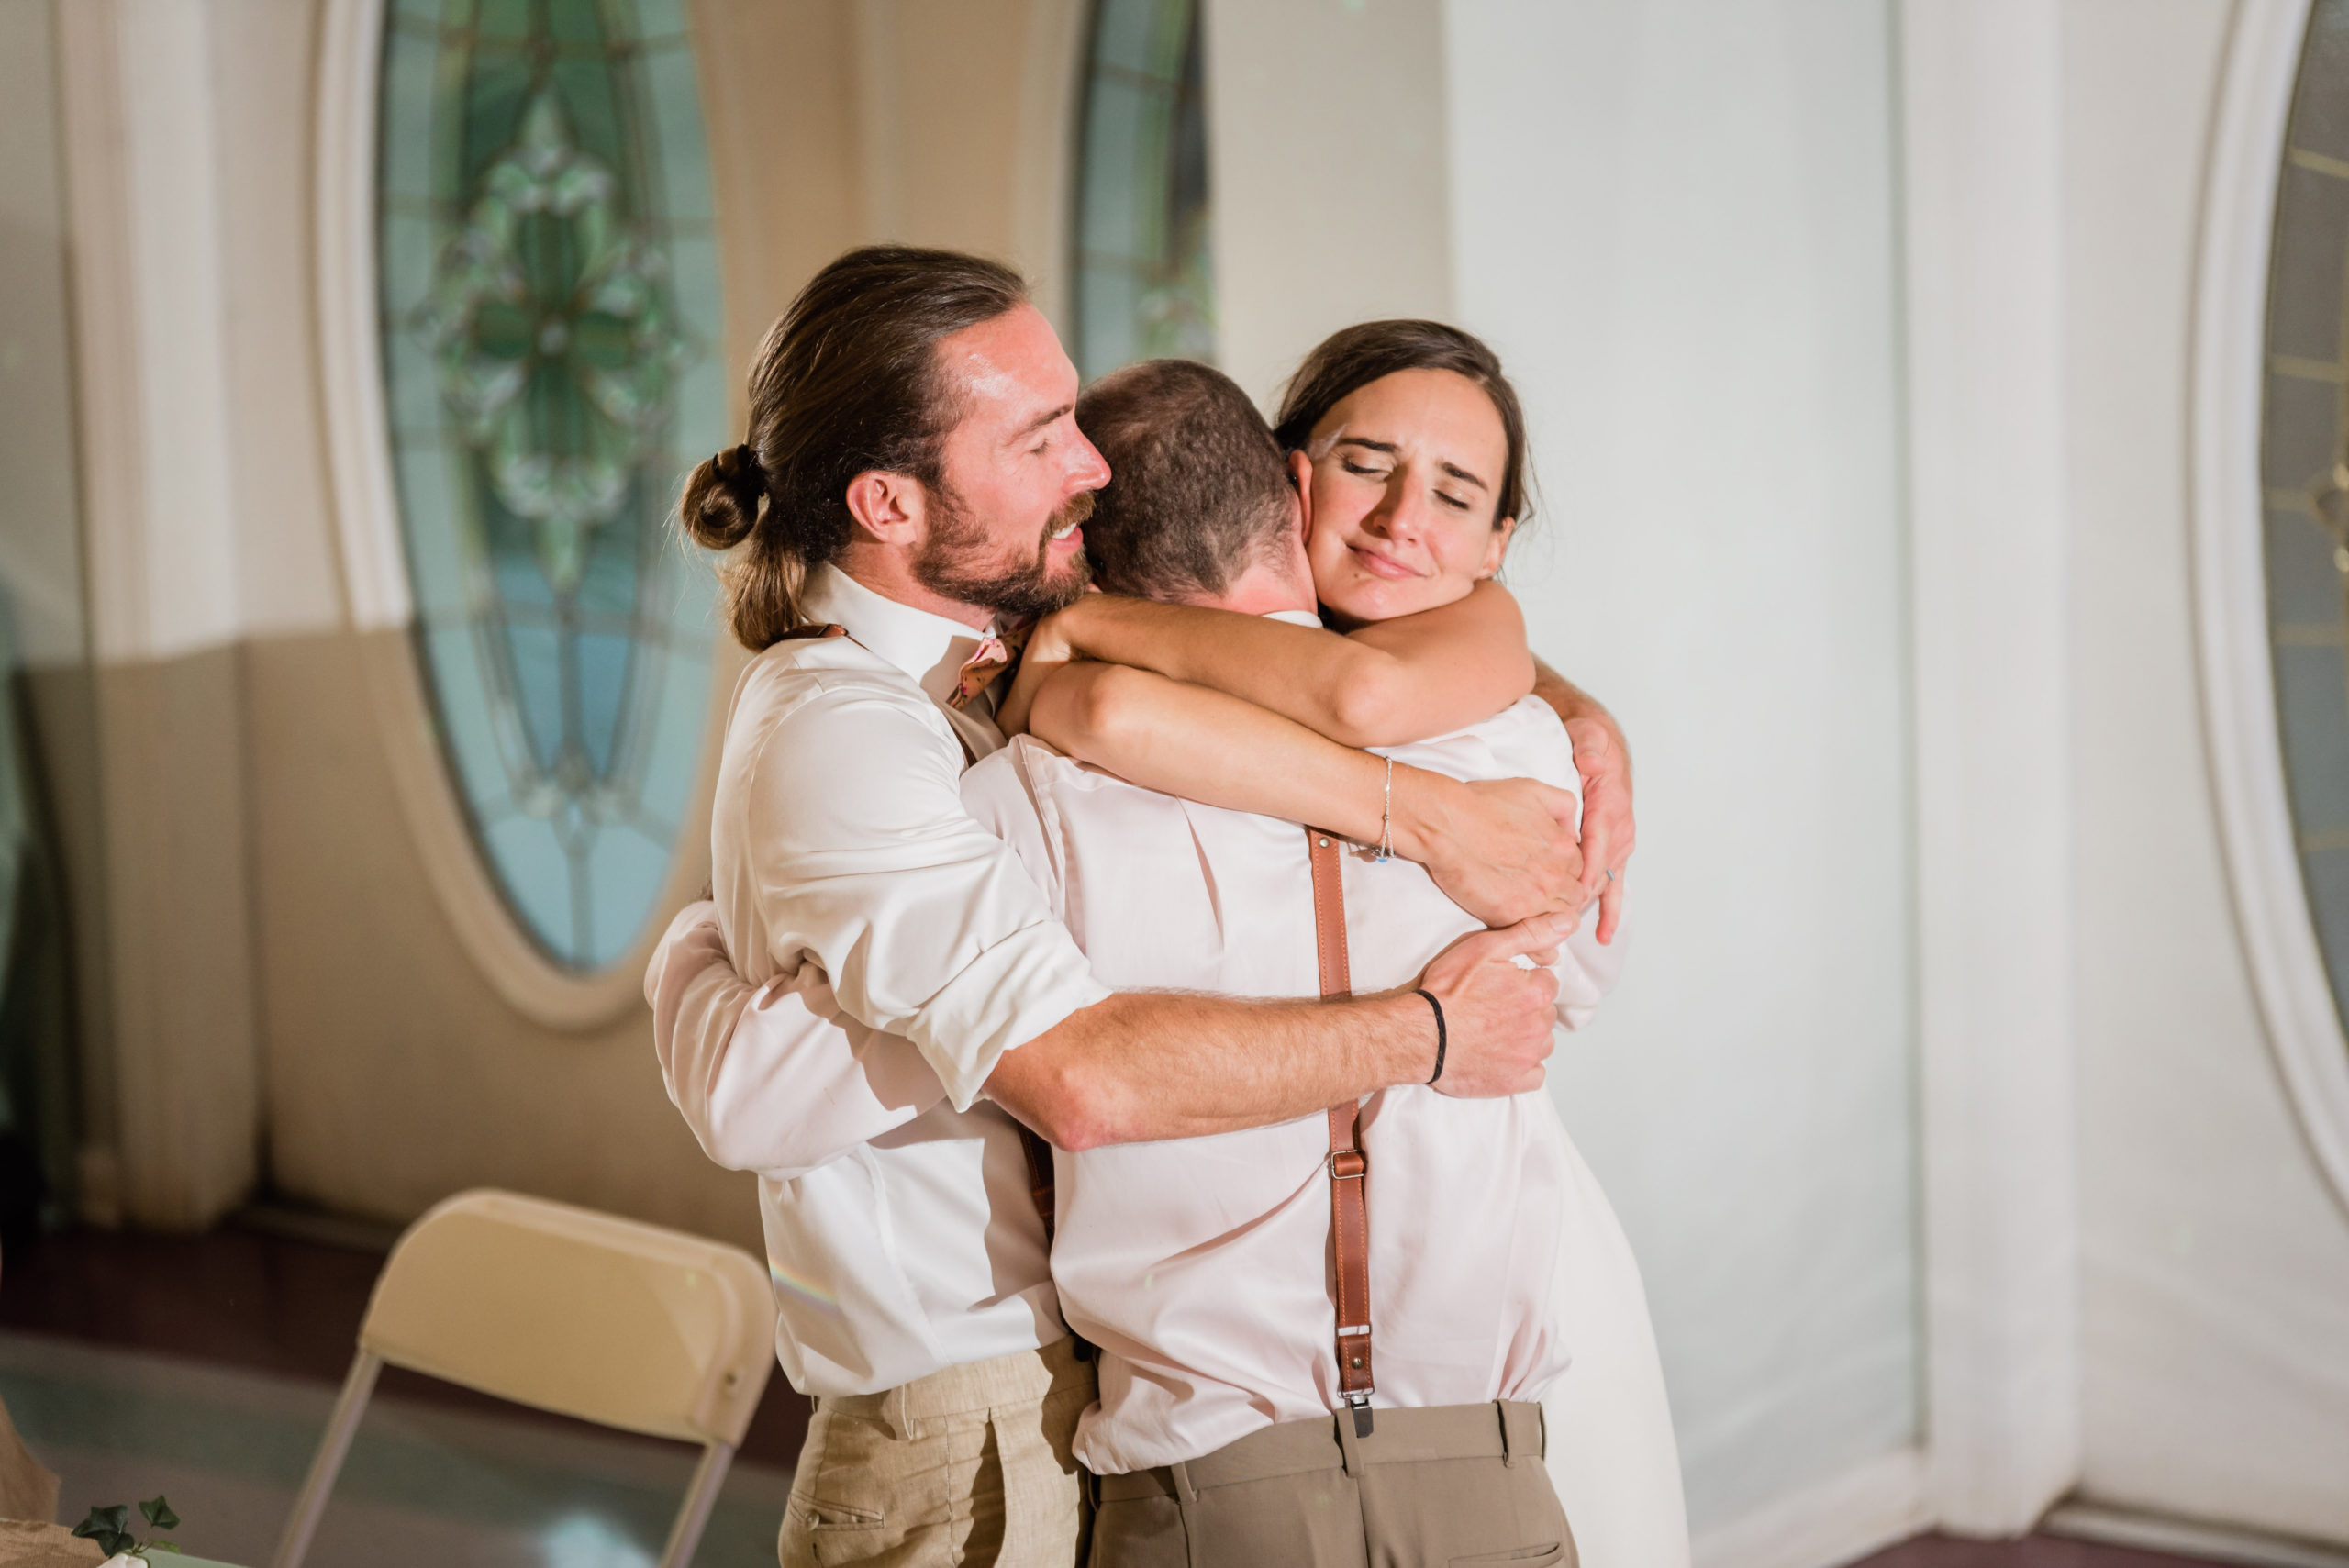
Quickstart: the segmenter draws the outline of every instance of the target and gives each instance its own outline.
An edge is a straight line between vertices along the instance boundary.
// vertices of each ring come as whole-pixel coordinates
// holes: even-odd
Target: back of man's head
[[[1116,370],[1083,393],[1075,408],[1078,425],[1108,462],[1112,474],[1084,529],[1096,583],[1108,592],[1167,600],[1213,598],[1260,560],[1273,559],[1293,520],[1295,489],[1267,423],[1237,383],[1209,366],[1188,361],[1158,359]]]

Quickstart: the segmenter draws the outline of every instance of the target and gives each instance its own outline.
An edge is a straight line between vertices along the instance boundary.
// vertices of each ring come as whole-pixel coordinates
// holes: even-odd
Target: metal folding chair
[[[378,1278],[347,1380],[273,1560],[273,1568],[297,1568],[306,1553],[383,1364],[402,1366],[519,1403],[630,1431],[702,1444],[703,1454],[660,1562],[662,1568],[681,1568],[690,1561],[725,1475],[773,1368],[774,1313],[764,1266],[740,1250],[675,1231],[511,1193],[477,1189],[443,1201],[401,1237]]]

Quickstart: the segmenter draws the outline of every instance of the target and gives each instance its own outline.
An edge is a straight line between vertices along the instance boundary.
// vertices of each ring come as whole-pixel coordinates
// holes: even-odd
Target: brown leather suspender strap
[[[1329,1169],[1331,1191],[1330,1261],[1335,1285],[1336,1357],[1340,1389],[1353,1413],[1357,1436],[1367,1438],[1374,1429],[1369,1399],[1375,1389],[1369,1288],[1366,1201],[1367,1159],[1358,1139],[1359,1104],[1352,1101],[1328,1110]],[[1340,841],[1336,834],[1308,828],[1320,992],[1325,1002],[1352,996],[1345,924]]]

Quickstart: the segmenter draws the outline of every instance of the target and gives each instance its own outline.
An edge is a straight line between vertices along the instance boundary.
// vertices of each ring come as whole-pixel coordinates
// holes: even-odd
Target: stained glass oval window
[[[1074,319],[1077,365],[1087,381],[1128,362],[1162,356],[1213,360],[1216,341],[1201,12],[1197,0],[1098,0],[1093,17],[1083,103],[1074,236]]]
[[[696,778],[709,697],[714,579],[664,524],[688,455],[715,450],[726,432],[717,246],[697,83],[683,0],[387,0],[380,87],[377,214],[381,345],[398,507],[416,617],[415,635],[448,762],[484,860],[520,924],[558,964],[585,972],[607,965],[631,946],[664,884]]]
[[[2288,791],[2304,887],[2337,1006],[2349,1000],[2349,400],[2343,397],[2349,380],[2349,0],[2320,0],[2313,6],[2291,108],[2279,181],[2269,284],[2261,453],[2269,633]]]

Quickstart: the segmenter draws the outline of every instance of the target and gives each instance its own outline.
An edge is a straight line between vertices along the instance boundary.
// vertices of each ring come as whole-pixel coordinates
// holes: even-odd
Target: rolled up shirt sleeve
[[[748,879],[773,966],[788,974],[805,959],[818,963],[841,1010],[865,1027],[905,1037],[923,1055],[956,1109],[968,1109],[1002,1055],[1108,995],[1012,851],[974,819],[960,797],[961,750],[943,720],[890,688],[831,676],[819,699],[789,706],[765,729],[743,802],[745,851],[729,871]]]
[[[945,1098],[935,1074],[909,1042],[868,1028],[841,1014],[820,972],[812,962],[757,988],[740,978],[724,950],[713,903],[690,904],[674,920],[649,963],[644,990],[653,1012],[655,1048],[668,1094],[710,1159],[722,1166],[788,1180],[825,1164],[913,1119]]]

